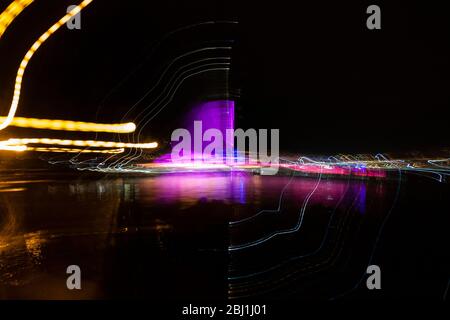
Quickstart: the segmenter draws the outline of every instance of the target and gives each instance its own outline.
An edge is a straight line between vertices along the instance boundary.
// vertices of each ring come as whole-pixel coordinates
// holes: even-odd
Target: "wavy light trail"
[[[12,122],[16,113],[18,107],[20,96],[23,77],[27,66],[34,54],[45,41],[55,32],[63,25],[76,15],[83,9],[90,4],[94,0],[84,0],[82,2],[63,17],[51,27],[43,34],[39,38],[32,46],[25,55],[18,69],[16,78],[15,83],[13,98],[8,114],[5,118],[0,124],[0,130],[2,130],[9,126]]]

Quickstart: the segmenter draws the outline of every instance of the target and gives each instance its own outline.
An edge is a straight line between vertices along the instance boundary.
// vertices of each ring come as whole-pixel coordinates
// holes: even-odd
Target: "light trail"
[[[5,147],[18,146],[26,146],[29,144],[57,145],[66,146],[91,147],[116,148],[128,148],[151,149],[155,148],[159,145],[155,142],[147,143],[127,143],[108,141],[84,140],[53,139],[49,138],[12,138],[4,141],[0,141],[0,149]]]
[[[34,0],[14,0],[0,15],[0,39],[8,27],[12,22],[27,6],[31,4]]]
[[[299,231],[303,224],[306,209],[309,202],[311,198],[314,194],[319,186],[322,180],[322,173],[318,174],[318,178],[313,190],[310,191],[308,195],[305,199],[301,208],[300,213],[300,217],[295,227],[287,229],[279,230],[273,232],[265,236],[253,241],[248,242],[244,244],[235,245],[231,245],[227,248],[229,252],[233,251],[246,249],[252,247],[260,245],[278,236],[293,233]]]
[[[94,0],[84,0],[54,24],[43,34],[38,38],[27,52],[21,62],[16,77],[13,98],[11,104],[10,109],[6,117],[0,117],[0,130],[12,126],[41,129],[71,131],[96,132],[123,133],[130,133],[136,131],[136,125],[133,123],[107,124],[64,120],[40,119],[19,117],[15,118],[19,102],[23,78],[27,66],[34,54],[46,40],[62,26],[66,23],[92,2]],[[25,151],[79,153],[108,153],[110,154],[123,153],[125,148],[152,149],[158,146],[157,142],[147,143],[125,143],[106,141],[82,140],[71,140],[40,138],[27,138],[17,139],[13,138],[5,141],[0,141],[0,150],[21,152]],[[16,0],[10,4],[7,8],[0,16],[0,37],[16,16],[20,14],[33,0]],[[88,147],[101,148],[116,148],[114,149],[97,149],[67,148],[65,146]],[[28,146],[28,144],[64,146],[65,147],[44,147]]]
[[[228,67],[207,67],[207,69],[198,71],[193,73],[191,72],[199,68],[192,68],[184,72],[176,78],[175,82],[182,77],[181,82],[177,83],[177,82],[173,83],[166,97],[168,97],[168,101],[161,106],[163,101],[159,102],[156,106],[152,108],[151,112],[156,108],[158,108],[155,114],[147,120],[141,125],[142,121],[138,122],[140,128],[138,132],[138,141],[139,141],[142,130],[147,126],[149,122],[155,118],[174,98],[175,94],[181,86],[185,80],[197,75],[207,72],[214,71],[228,71],[231,69]],[[126,165],[140,157],[140,153],[138,156],[136,151],[126,160],[126,156],[122,156],[121,166]],[[227,65],[230,63],[218,63],[214,65]],[[201,67],[208,66],[206,65],[202,65]],[[183,76],[187,73],[187,76]],[[129,150],[129,156],[131,153]],[[166,88],[169,86],[167,84]]]
[[[117,154],[122,153],[126,150],[123,148],[116,149],[100,150],[83,149],[75,148],[58,148],[52,147],[48,148],[38,147],[29,147],[25,146],[26,149],[24,151],[48,152],[55,153],[91,153],[112,154]]]
[[[7,151],[14,151],[19,152],[30,151],[41,152],[64,153],[94,153],[111,154],[115,154],[122,153],[126,150],[123,148],[115,149],[97,150],[73,148],[42,147],[29,147],[25,145],[11,146],[4,146],[0,145],[0,150]]]
[[[327,228],[319,246],[313,251],[308,253],[289,258],[283,261],[264,270],[257,272],[236,276],[227,277],[230,280],[238,280],[246,278],[251,278],[277,269],[282,266],[297,260],[316,255],[319,252],[324,248],[327,240],[329,236],[332,225],[333,220],[339,207],[343,201],[345,196],[349,190],[349,183],[350,179],[347,179],[346,189],[342,193],[340,198],[337,202],[330,216],[327,226]],[[347,215],[351,210],[355,202],[359,198],[359,193],[354,199],[352,204],[348,210],[346,210]]]
[[[11,151],[22,152],[27,150],[27,147],[23,145],[14,145],[12,146],[8,145],[0,145],[0,150],[7,151]]]
[[[14,117],[9,125],[17,127],[41,129],[54,130],[71,131],[94,132],[121,133],[131,133],[136,130],[136,126],[133,122],[116,124],[104,124],[98,123],[63,120],[41,119],[34,118]],[[6,117],[0,117],[0,121],[7,121]]]
[[[23,77],[27,66],[34,54],[45,41],[63,25],[76,15],[83,9],[90,4],[94,0],[84,0],[78,5],[63,17],[51,27],[43,34],[39,38],[32,46],[25,55],[21,63],[17,72],[14,89],[13,99],[8,114],[5,118],[0,124],[0,130],[2,130],[10,125],[13,120],[17,110],[19,102],[20,96]]]

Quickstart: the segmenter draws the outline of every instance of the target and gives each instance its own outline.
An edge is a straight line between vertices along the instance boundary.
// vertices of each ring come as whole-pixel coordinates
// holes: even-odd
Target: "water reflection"
[[[160,203],[168,203],[181,202],[186,205],[193,205],[198,199],[203,198],[210,200],[223,200],[229,203],[246,203],[246,198],[247,190],[253,188],[259,182],[259,178],[255,176],[254,179],[250,179],[250,175],[246,173],[222,174],[224,173],[196,173],[192,174],[169,174],[146,180],[140,184],[144,196],[146,200],[154,201]]]
[[[21,188],[20,192],[0,194],[0,298],[96,298],[149,295],[162,297],[207,296],[229,296],[236,293],[227,286],[227,279],[236,275],[249,274],[320,247],[327,231],[327,242],[324,252],[340,241],[339,234],[328,230],[331,224],[339,232],[348,228],[349,218],[354,212],[367,215],[367,202],[391,197],[385,192],[391,188],[381,181],[339,180],[282,176],[260,176],[245,173],[171,174],[160,176],[122,177],[78,176],[71,174],[59,174],[50,179],[43,179],[41,174],[4,178],[3,186]],[[72,264],[81,265],[86,288],[80,292],[66,290],[66,267]],[[248,252],[228,254],[229,247],[252,242],[264,239]],[[240,220],[246,221],[231,227],[228,222]],[[281,234],[273,239],[267,236],[276,233]],[[37,288],[47,287],[45,294]]]

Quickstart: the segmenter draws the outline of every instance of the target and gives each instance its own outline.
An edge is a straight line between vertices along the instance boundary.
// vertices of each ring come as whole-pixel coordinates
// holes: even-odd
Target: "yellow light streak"
[[[3,34],[15,18],[30,4],[35,0],[14,0],[0,15],[0,38],[1,38]]]
[[[51,147],[47,148],[41,147],[26,147],[26,151],[46,152],[63,153],[92,153],[113,154],[119,154],[124,152],[126,150],[123,148],[116,149],[98,150],[70,148],[59,148]]]
[[[12,138],[4,141],[0,141],[0,148],[4,147],[17,146],[25,146],[29,144],[59,145],[66,146],[91,147],[116,148],[128,148],[151,149],[155,148],[159,145],[155,142],[147,143],[127,143],[108,141],[84,140],[65,140],[61,139],[41,138]]]
[[[74,131],[91,132],[97,132],[120,133],[130,133],[135,131],[136,127],[134,123],[112,124],[102,124],[98,123],[86,122],[63,120],[39,119],[34,118],[14,117],[9,126],[13,126],[27,128],[45,129],[52,130]],[[0,121],[5,121],[7,117],[0,117]]]
[[[10,146],[0,145],[0,151],[14,151],[19,152],[28,151],[43,152],[66,153],[92,153],[113,154],[117,154],[122,153],[126,150],[124,148],[114,149],[91,149],[69,148],[45,147],[29,147],[24,145],[14,146]]]
[[[15,88],[11,105],[8,114],[5,119],[0,125],[0,130],[2,130],[10,125],[13,120],[17,110],[20,97],[22,81],[26,68],[33,55],[46,40],[63,25],[76,15],[83,9],[90,4],[94,0],[84,0],[77,6],[64,16],[44,33],[40,37],[32,46],[25,55],[18,69],[16,78],[15,83]]]
[[[0,193],[5,192],[20,192],[26,190],[26,188],[7,188],[5,189],[0,189]],[[1,250],[2,246],[0,243],[0,248]]]
[[[15,151],[19,152],[26,151],[27,149],[27,147],[23,145],[10,146],[8,145],[1,145],[0,143],[0,150],[9,151]]]

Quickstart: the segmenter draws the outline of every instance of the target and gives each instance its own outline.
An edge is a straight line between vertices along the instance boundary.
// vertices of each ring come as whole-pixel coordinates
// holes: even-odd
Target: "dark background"
[[[450,20],[442,2],[430,4],[426,1],[365,2],[361,1],[319,1],[315,2],[277,1],[266,4],[259,1],[118,1],[95,0],[82,14],[82,30],[70,30],[63,27],[41,47],[33,58],[25,74],[18,116],[105,122],[119,122],[124,115],[158,80],[170,61],[183,53],[205,47],[231,45],[232,68],[229,74],[222,71],[210,72],[191,78],[183,83],[170,103],[143,130],[144,139],[166,142],[191,104],[201,100],[231,97],[237,101],[237,126],[244,128],[279,128],[282,152],[299,152],[328,154],[340,152],[371,152],[429,150],[437,152],[448,145],[448,116],[450,79],[449,60]],[[37,0],[13,22],[0,41],[0,112],[5,116],[10,104],[16,70],[23,56],[34,41],[65,13],[67,6],[76,1],[49,1]],[[25,129],[9,128],[0,133],[1,138],[12,136],[45,136],[88,137],[77,133],[38,132]],[[371,4],[379,4],[382,14],[382,30],[366,29],[366,7]],[[124,120],[132,120],[157,97],[163,87],[157,87],[154,92],[143,100]],[[200,57],[221,56],[224,52],[215,52]],[[162,78],[161,85],[166,85],[169,78]],[[10,1],[1,1],[1,10]],[[168,75],[173,75],[176,68],[169,70]]]

